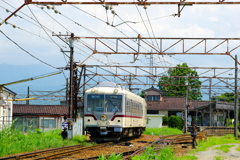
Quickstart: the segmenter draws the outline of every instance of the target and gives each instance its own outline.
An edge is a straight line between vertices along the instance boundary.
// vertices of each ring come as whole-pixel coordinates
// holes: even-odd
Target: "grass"
[[[189,156],[195,156],[191,154],[193,154],[197,153],[199,151],[205,151],[210,147],[214,146],[215,145],[221,145],[220,147],[216,147],[215,149],[219,149],[225,152],[227,152],[230,150],[228,149],[232,147],[235,145],[226,145],[232,143],[236,144],[240,144],[240,141],[233,136],[235,135],[226,135],[224,136],[219,136],[209,137],[207,141],[202,141],[198,142],[198,145],[196,149],[190,151],[188,155],[183,156],[177,159],[178,160],[195,160],[193,159],[189,159]],[[220,156],[215,156],[215,160],[221,160],[225,158]],[[238,148],[240,152],[240,147],[238,147]]]
[[[42,132],[38,130],[30,132],[26,135],[19,131],[9,128],[0,132],[0,157],[25,152],[29,152],[49,148],[54,148],[73,145],[79,144],[84,146],[89,145],[95,145],[86,142],[87,136],[74,136],[70,141],[69,139],[63,140],[60,134],[60,130],[55,130],[46,132]],[[189,155],[183,156],[178,158],[174,157],[174,153],[172,148],[168,146],[164,146],[161,149],[157,148],[151,147],[146,148],[142,155],[137,155],[132,158],[132,160],[153,160],[151,159],[158,160],[198,160],[194,155]],[[236,139],[233,135],[225,135],[227,136],[215,137],[209,137],[207,142],[202,141],[198,142],[197,148],[189,152],[189,154],[193,154],[199,151],[206,151],[210,147],[214,145],[222,145],[219,147],[214,148],[216,149],[220,149],[227,152],[233,145],[225,145],[231,143],[235,143],[240,144],[240,141]],[[163,128],[157,128],[159,129],[151,128],[147,128],[143,134],[154,135],[167,135],[182,134],[182,131],[172,128],[165,127]],[[111,154],[108,158],[103,155],[99,156],[99,160],[120,160],[123,156],[120,154]],[[215,156],[215,160],[221,160],[224,158],[220,156]],[[240,151],[240,146],[236,150]]]
[[[174,158],[174,154],[173,149],[169,146],[164,146],[160,149],[157,149],[153,147],[147,147],[144,152],[140,155],[137,155],[131,158],[131,160],[173,160]],[[153,135],[157,136],[162,135],[169,135],[180,134],[184,133],[180,130],[173,128],[163,127],[165,128],[146,128],[146,130],[143,134],[149,135]],[[107,157],[103,155],[99,156],[98,160],[117,160],[122,159],[122,155],[118,154],[113,154],[109,157]],[[194,160],[193,158],[192,160]]]
[[[48,148],[54,148],[67,146],[80,144],[84,146],[87,145],[91,145],[93,144],[88,144],[85,142],[87,138],[86,136],[74,136],[70,141],[69,139],[63,140],[60,134],[62,132],[59,130],[54,130],[46,132],[42,132],[38,130],[29,132],[26,135],[21,132],[18,130],[8,128],[1,131],[0,132],[0,157],[11,155],[24,152],[30,152],[38,150],[40,150]]]
[[[226,153],[230,151],[230,150],[228,149],[232,147],[236,145],[220,145],[222,146],[216,147],[213,149],[217,149],[221,150]]]
[[[162,127],[164,128],[146,128],[146,129],[143,133],[143,134],[152,135],[158,136],[162,135],[163,136],[168,135],[183,134],[183,132],[181,130],[174,128]]]
[[[215,155],[214,160],[224,160],[224,157],[220,156],[216,156]]]
[[[240,151],[240,146],[239,146],[235,149],[238,151]]]
[[[207,141],[208,142],[200,141],[198,144],[197,149],[191,151],[192,153],[200,151],[206,151],[207,149],[208,148],[215,145],[220,145],[233,143],[240,144],[240,141],[236,139],[235,138],[233,135],[227,135],[223,136],[219,136],[209,137]]]

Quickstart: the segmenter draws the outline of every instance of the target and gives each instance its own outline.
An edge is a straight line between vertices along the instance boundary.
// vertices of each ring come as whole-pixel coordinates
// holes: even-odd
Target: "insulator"
[[[58,10],[54,10],[54,11],[56,14],[59,13]]]
[[[145,4],[143,8],[146,9],[147,9],[147,6]]]
[[[55,8],[53,5],[52,7],[53,11]]]
[[[47,9],[50,9],[52,7],[48,6],[47,5]]]
[[[41,6],[41,9],[44,9],[44,6]]]
[[[6,12],[10,12],[7,8],[6,11]]]
[[[18,26],[14,25],[13,24],[13,28],[16,28]]]
[[[5,24],[8,24],[7,20],[6,22],[5,20]]]
[[[115,14],[115,11],[113,9],[111,13],[114,14]]]
[[[109,6],[105,6],[105,9],[108,10],[109,8]]]

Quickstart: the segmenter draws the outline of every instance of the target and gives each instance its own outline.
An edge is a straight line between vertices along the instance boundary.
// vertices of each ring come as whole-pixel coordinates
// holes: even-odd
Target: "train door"
[[[125,113],[126,117],[125,115],[125,125],[126,127],[130,127],[131,122],[132,120],[131,115],[132,117],[131,112],[131,100],[130,100],[126,98]]]

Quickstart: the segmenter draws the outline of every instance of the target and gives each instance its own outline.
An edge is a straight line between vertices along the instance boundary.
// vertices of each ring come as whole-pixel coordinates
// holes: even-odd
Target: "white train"
[[[125,137],[138,137],[142,134],[145,129],[146,125],[146,107],[147,107],[145,99],[125,89],[113,82],[100,82],[98,86],[90,89],[86,90],[84,98],[84,126],[86,131],[91,134],[90,139],[97,141],[112,141],[118,140]]]

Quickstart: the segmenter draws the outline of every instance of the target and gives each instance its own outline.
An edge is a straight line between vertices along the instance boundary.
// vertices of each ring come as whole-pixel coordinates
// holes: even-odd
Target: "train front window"
[[[117,112],[121,112],[122,108],[122,95],[105,95],[89,94],[87,97],[87,111],[90,112],[112,112],[116,113]]]

